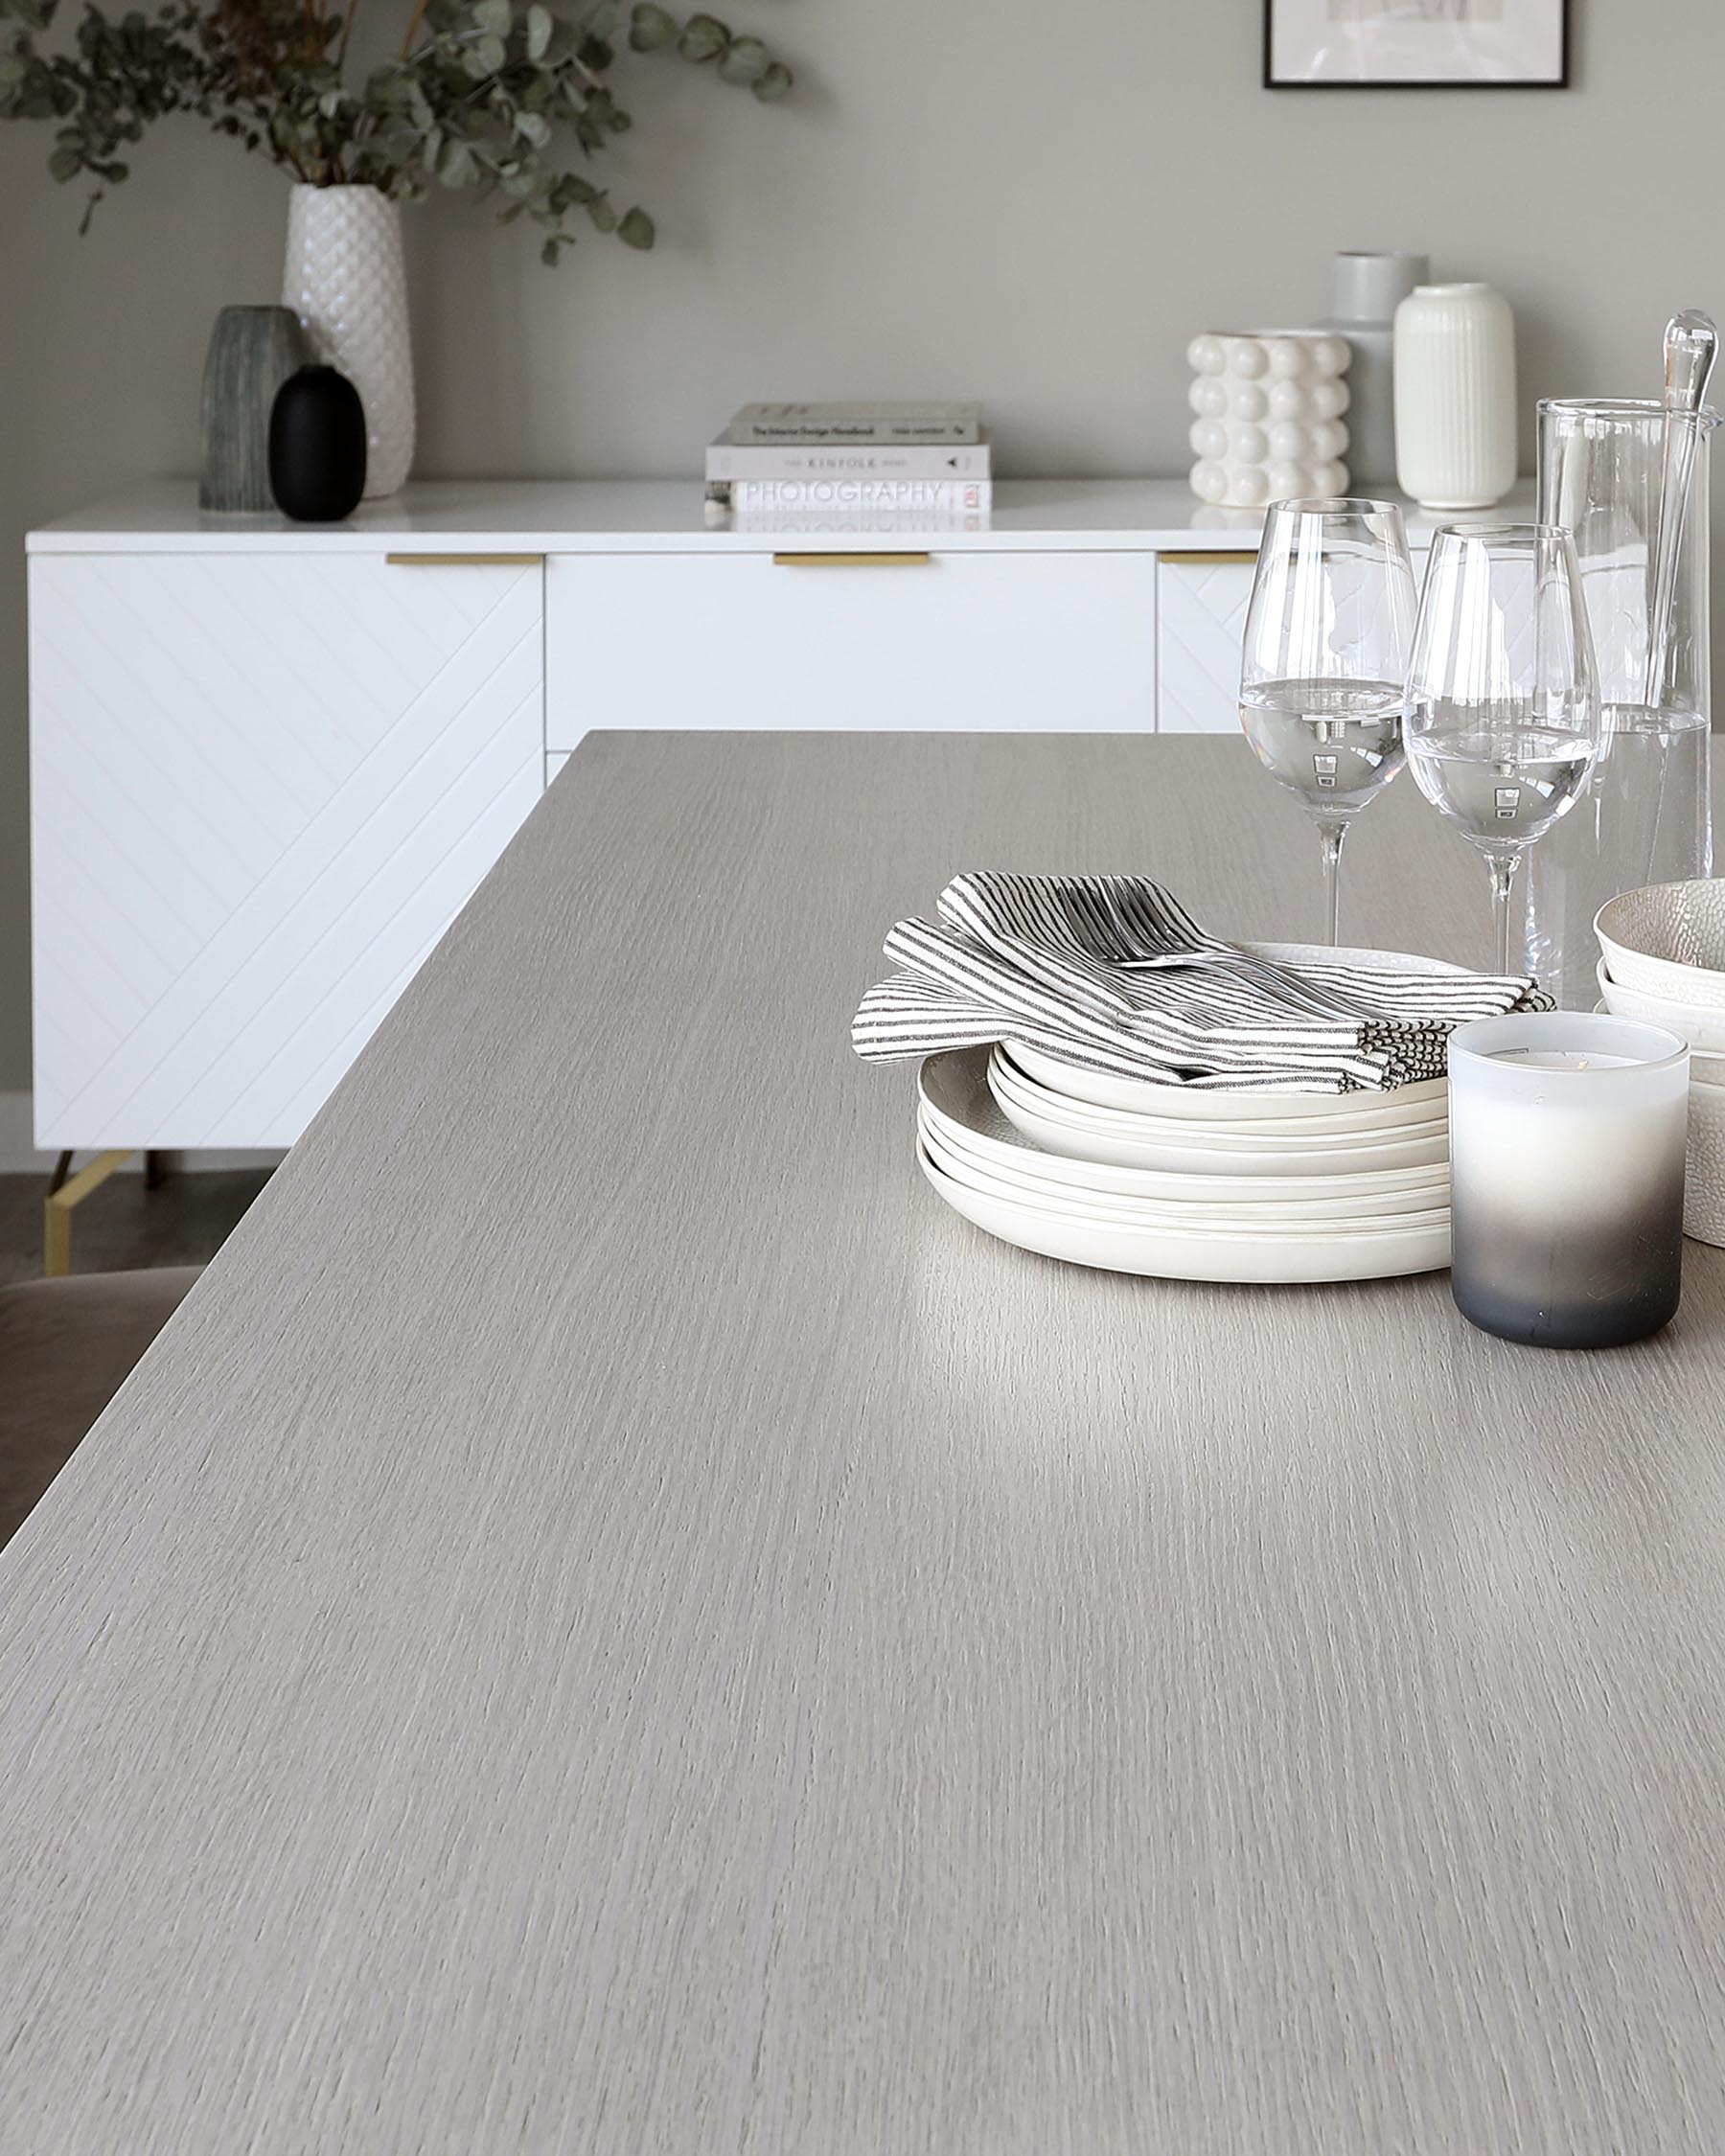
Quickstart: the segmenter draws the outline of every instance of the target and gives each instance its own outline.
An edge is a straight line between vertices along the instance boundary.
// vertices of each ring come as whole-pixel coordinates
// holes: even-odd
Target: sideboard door
[[[1160,562],[1158,595],[1158,731],[1235,734],[1239,725],[1238,695],[1243,633],[1255,572],[1255,554],[1226,553],[1213,556],[1163,557]]]
[[[380,555],[228,553],[36,555],[31,564],[31,725],[35,1135],[40,1147],[277,1147],[298,1137],[542,791],[542,568],[538,564],[392,565]]]
[[[842,538],[804,539],[808,552],[777,557],[768,552],[554,556],[547,567],[548,750],[571,750],[589,727],[1149,732],[1155,728],[1155,556],[1138,551],[915,551],[899,557],[842,553]]]

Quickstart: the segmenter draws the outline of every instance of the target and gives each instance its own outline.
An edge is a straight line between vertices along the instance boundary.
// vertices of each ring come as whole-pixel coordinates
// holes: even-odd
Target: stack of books
[[[706,452],[707,500],[714,514],[728,512],[737,526],[787,530],[970,530],[985,528],[992,504],[990,451],[978,403],[757,403],[743,407]]]

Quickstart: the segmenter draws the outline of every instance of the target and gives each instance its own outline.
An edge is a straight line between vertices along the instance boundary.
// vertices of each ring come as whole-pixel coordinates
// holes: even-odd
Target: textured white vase
[[[1478,510],[1496,504],[1513,486],[1516,474],[1516,372],[1513,315],[1506,298],[1484,282],[1420,286],[1395,309],[1393,379],[1397,482],[1420,506],[1438,511]]]
[[[362,401],[367,426],[366,497],[393,494],[405,482],[412,463],[415,436],[415,403],[400,207],[372,187],[295,185],[290,193],[283,301],[298,314],[318,358],[334,366],[353,382]]]
[[[1344,458],[1349,437],[1341,417],[1348,405],[1348,389],[1341,378],[1351,361],[1350,348],[1340,335],[1307,332],[1202,333],[1186,348],[1194,375],[1188,400],[1195,416],[1187,438],[1196,458],[1189,481],[1199,498],[1214,506],[1257,509],[1276,499],[1341,494],[1348,483]]]

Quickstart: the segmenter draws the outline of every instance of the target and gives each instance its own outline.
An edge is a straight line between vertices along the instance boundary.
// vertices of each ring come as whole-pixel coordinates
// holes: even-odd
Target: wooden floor
[[[80,1273],[208,1262],[269,1179],[265,1168],[172,1174],[152,1192],[138,1174],[116,1175],[77,1206],[74,1227],[74,1268]],[[39,1277],[42,1271],[42,1203],[47,1191],[47,1176],[0,1176],[0,1285]]]

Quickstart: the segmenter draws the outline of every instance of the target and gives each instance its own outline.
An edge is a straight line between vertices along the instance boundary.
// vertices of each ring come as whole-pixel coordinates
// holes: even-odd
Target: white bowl
[[[1725,1011],[1685,1003],[1630,988],[1614,977],[1603,959],[1597,967],[1597,979],[1605,1009],[1618,1015],[1662,1025],[1688,1040],[1693,1052],[1725,1056]]]
[[[1725,879],[1699,879],[1649,886],[1619,895],[1599,909],[1594,924],[1611,979],[1620,987],[1725,1013]]]
[[[1713,1245],[1725,1245],[1725,1085],[1690,1080],[1684,1221],[1684,1233]]]

